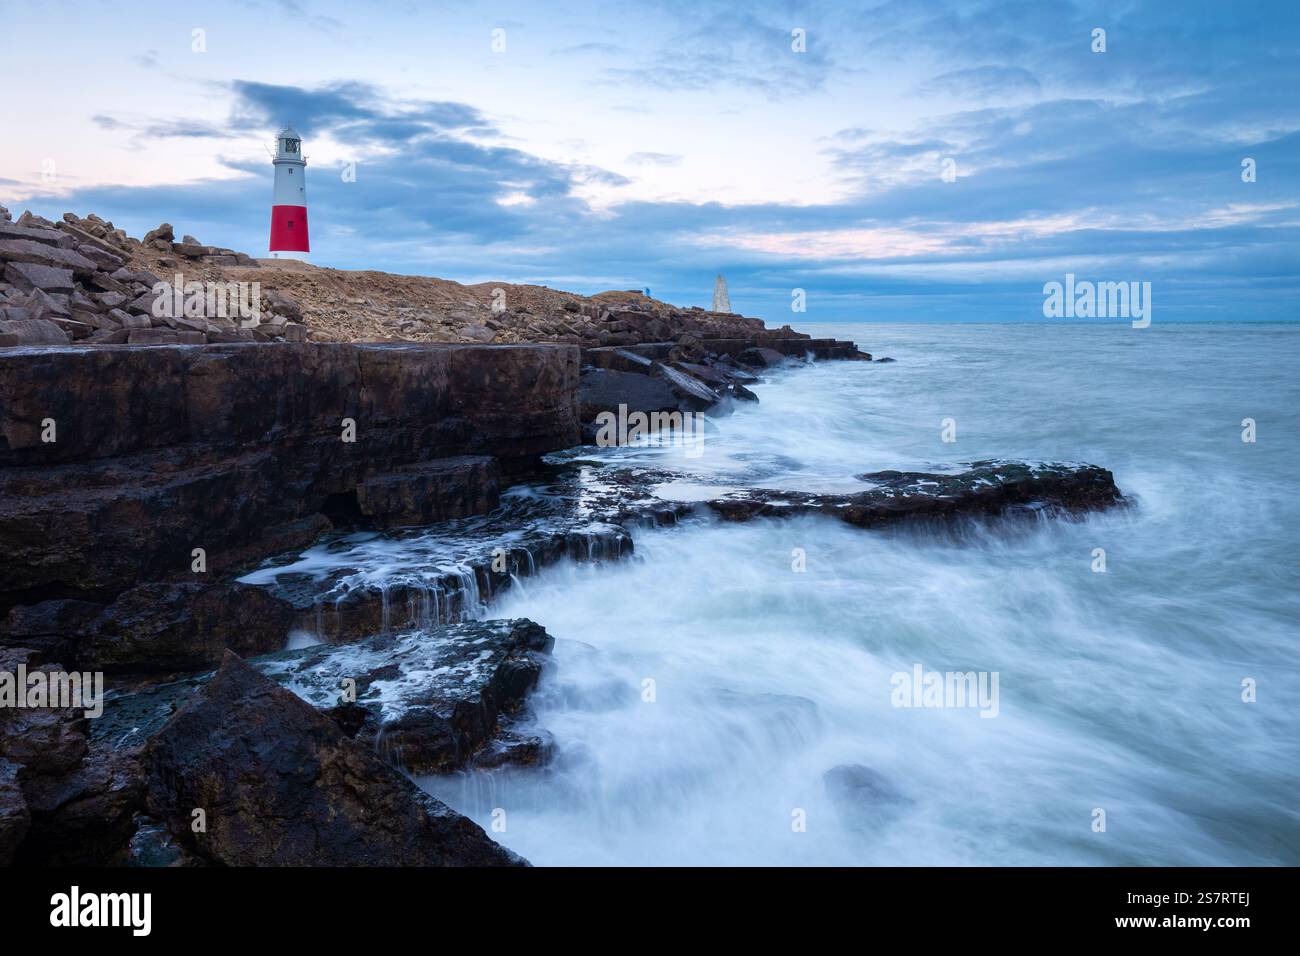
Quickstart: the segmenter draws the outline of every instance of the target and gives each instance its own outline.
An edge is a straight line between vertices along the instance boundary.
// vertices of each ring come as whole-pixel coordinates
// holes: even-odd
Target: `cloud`
[[[1110,50],[1097,56],[1086,47],[1094,11],[1040,2],[919,4],[886,0],[866,11],[817,3],[760,15],[702,0],[659,7],[672,32],[619,51],[596,42],[563,48],[565,71],[585,56],[588,81],[628,85],[627,106],[659,118],[682,102],[707,119],[710,110],[801,97],[799,129],[830,163],[837,199],[813,204],[652,201],[634,198],[637,184],[613,170],[542,155],[508,136],[509,121],[467,101],[403,97],[357,78],[301,87],[235,79],[213,88],[230,103],[226,120],[205,124],[170,117],[94,116],[99,128],[126,136],[209,137],[234,144],[291,122],[325,155],[356,153],[357,180],[348,184],[324,161],[307,170],[315,257],[331,265],[577,287],[579,291],[648,286],[679,303],[707,305],[715,273],[727,274],[736,307],[783,322],[794,286],[809,290],[812,318],[1041,318],[1041,284],[1064,273],[1157,282],[1167,316],[1220,315],[1231,306],[1243,318],[1298,318],[1300,107],[1291,91],[1300,72],[1295,51],[1277,38],[1294,34],[1296,15],[1281,5],[1246,13],[1218,7],[1195,18],[1137,1],[1104,11]],[[97,211],[138,235],[166,219],[210,242],[257,252],[266,246],[270,169],[261,153],[228,158],[229,178],[193,184],[84,188],[31,201],[45,213]],[[624,160],[667,180],[697,168],[696,137],[686,130]],[[891,82],[899,97],[878,103],[864,93],[871,75]],[[592,186],[620,188],[619,199],[594,210],[583,197]],[[790,51],[789,29],[808,26],[809,53]],[[1258,182],[1242,183],[1239,164],[1248,155],[1258,163]],[[945,158],[955,161],[955,181],[941,178]]]
[[[1010,98],[1038,95],[1041,91],[1039,80],[1030,72],[1020,67],[985,66],[945,72],[919,85],[916,92],[924,97],[944,94],[967,99]]]
[[[659,49],[632,66],[608,68],[605,75],[617,83],[632,83],[669,91],[702,91],[727,86],[758,93],[771,100],[821,89],[831,66],[828,38],[815,35],[809,38],[804,53],[792,49],[792,24],[762,20],[750,13],[729,9],[724,12],[712,12],[700,19],[682,18],[685,26],[662,43]]]
[[[632,153],[627,156],[627,161],[636,165],[679,166],[684,158],[681,154],[646,151]]]

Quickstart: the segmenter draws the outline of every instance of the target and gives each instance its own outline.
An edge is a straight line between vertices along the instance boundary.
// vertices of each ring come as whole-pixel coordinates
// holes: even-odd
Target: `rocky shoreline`
[[[517,865],[524,862],[414,784],[412,776],[544,763],[552,744],[527,718],[527,696],[544,674],[552,641],[540,622],[487,620],[494,597],[557,560],[614,561],[632,553],[637,527],[695,519],[736,521],[819,513],[865,528],[1099,510],[1124,502],[1109,472],[1090,466],[977,461],[958,473],[864,473],[860,491],[839,495],[713,485],[685,475],[584,458],[602,415],[719,413],[756,397],[749,387],[776,366],[813,359],[871,361],[853,344],[765,328],[760,320],[556,293],[557,312],[588,320],[570,342],[534,321],[535,342],[494,334],[493,341],[317,342],[311,310],[279,291],[276,330],[178,329],[154,342],[107,325],[133,313],[109,293],[139,296],[141,258],[187,256],[213,270],[264,267],[157,231],[138,243],[99,220],[9,221],[0,222],[0,312],[0,546],[15,559],[0,565],[0,673],[106,675],[102,717],[71,707],[0,708],[0,864],[183,865]],[[369,570],[378,560],[394,570],[378,578]]]

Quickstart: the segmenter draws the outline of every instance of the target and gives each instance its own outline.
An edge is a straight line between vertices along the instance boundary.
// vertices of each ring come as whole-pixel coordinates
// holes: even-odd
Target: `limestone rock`
[[[151,814],[168,825],[173,836],[203,859],[229,866],[271,865],[404,866],[520,865],[523,860],[491,841],[481,828],[428,795],[377,758],[371,751],[347,738],[337,725],[300,698],[276,685],[230,653],[214,678],[161,729],[145,751]],[[192,808],[208,808],[206,832],[194,833],[190,825]]]
[[[142,584],[125,592],[88,625],[77,647],[78,666],[84,670],[111,672],[162,672],[197,669],[218,664],[227,648],[245,656],[278,650],[284,645],[294,616],[292,607],[268,594],[264,589],[233,583],[165,583]]]

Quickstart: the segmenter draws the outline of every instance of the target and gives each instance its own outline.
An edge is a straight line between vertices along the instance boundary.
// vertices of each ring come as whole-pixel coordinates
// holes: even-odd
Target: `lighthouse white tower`
[[[291,127],[286,127],[277,135],[276,152],[273,160],[274,184],[269,249],[271,258],[307,259],[309,251],[308,227],[305,191],[305,173],[306,161],[302,155],[302,139]]]

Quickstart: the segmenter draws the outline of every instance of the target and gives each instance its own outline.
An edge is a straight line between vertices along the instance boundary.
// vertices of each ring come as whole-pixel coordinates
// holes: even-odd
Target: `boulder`
[[[28,649],[30,667],[32,662],[39,664],[57,660],[71,660],[74,646],[81,633],[104,609],[103,604],[72,599],[53,599],[34,604],[16,606],[10,611],[7,619],[0,627],[0,647]]]
[[[117,329],[100,329],[83,340],[84,344],[109,345],[127,344],[129,339],[129,330],[122,328]]]
[[[74,341],[88,338],[97,329],[93,323],[72,318],[55,317],[50,320],[67,333],[70,338]]]
[[[69,296],[62,293],[50,293],[40,289],[31,289],[22,301],[28,313],[30,318],[47,320],[57,318],[70,318]]]
[[[69,335],[52,320],[35,319],[6,320],[0,321],[0,347],[25,346],[60,346],[69,344]]]
[[[145,753],[150,813],[184,846],[204,860],[223,865],[432,866],[520,865],[525,861],[495,843],[476,824],[432,798],[366,748],[347,738],[337,724],[289,691],[279,687],[236,656],[228,653],[215,677],[155,735]],[[196,833],[191,825],[195,808],[205,810],[206,830]]]
[[[162,241],[169,244],[174,240],[174,232],[171,224],[164,222],[158,228],[148,231],[141,242],[146,245],[153,244],[158,241]]]
[[[787,362],[787,356],[770,348],[760,347],[745,348],[736,358],[741,363],[756,368],[777,367]]]
[[[657,363],[652,374],[665,382],[677,400],[677,405],[682,411],[703,412],[711,408],[721,400],[722,395],[704,382],[675,368]]]
[[[607,369],[587,369],[580,378],[578,395],[580,420],[584,423],[594,422],[598,414],[606,411],[618,414],[620,405],[625,406],[628,413],[638,411],[648,413],[659,411],[678,411],[678,398],[667,383],[650,375]]]
[[[31,827],[19,855],[19,863],[40,866],[100,866],[120,862],[134,828],[134,817],[145,809],[145,781],[139,757],[142,746],[120,747],[101,740],[74,768],[62,774],[36,776],[23,780],[24,793],[31,815]]]
[[[0,238],[0,260],[12,263],[28,263],[55,268],[68,269],[78,274],[95,272],[97,264],[74,250],[47,244],[33,239],[8,239]]]
[[[179,344],[180,340],[177,332],[168,328],[148,328],[144,329],[132,329],[129,334],[128,345],[172,345]]]
[[[271,310],[281,314],[294,321],[300,321],[302,317],[301,307],[297,300],[283,292],[272,289],[262,289],[261,294],[261,301],[265,312]]]
[[[84,709],[51,707],[0,709],[0,757],[23,766],[19,777],[25,781],[29,775],[52,776],[66,773],[78,765],[88,750],[86,733],[88,721]],[[62,665],[55,662],[34,666],[34,655],[26,649],[6,648],[0,650],[0,669],[12,674],[22,665],[29,674],[39,669],[47,672],[63,670]]]
[[[5,267],[3,273],[5,280],[23,292],[39,289],[52,293],[72,294],[75,287],[71,270],[28,262],[9,262]]]
[[[66,248],[71,245],[72,240],[55,229],[32,226],[25,226],[5,221],[0,223],[0,241],[18,239],[43,243],[47,245]]]

